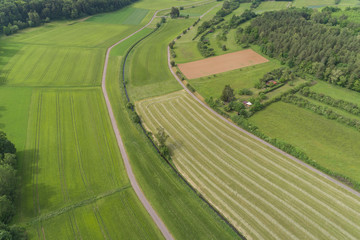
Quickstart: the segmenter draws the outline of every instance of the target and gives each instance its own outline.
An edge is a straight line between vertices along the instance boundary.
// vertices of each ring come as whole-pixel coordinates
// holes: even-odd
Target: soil
[[[270,61],[265,58],[251,49],[246,49],[248,50],[244,50],[219,56],[208,58],[201,60],[196,61],[182,64],[178,64],[179,68],[185,76],[189,79],[193,79],[229,71],[266,62]]]

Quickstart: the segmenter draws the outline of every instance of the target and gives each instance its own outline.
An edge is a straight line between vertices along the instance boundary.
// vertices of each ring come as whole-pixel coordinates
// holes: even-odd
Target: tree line
[[[25,229],[21,227],[14,225],[9,225],[15,213],[15,208],[14,203],[17,197],[18,189],[18,180],[16,168],[17,164],[16,154],[16,149],[13,143],[8,140],[5,133],[0,130],[0,239],[13,240],[27,240],[27,235]]]
[[[21,1],[13,0],[0,0],[0,32],[9,35],[15,33],[20,29],[39,26],[42,23],[57,19],[74,19],[98,13],[117,10],[138,0],[25,0]]]
[[[238,42],[245,45],[252,44],[260,45],[261,51],[271,57],[277,58],[291,67],[295,67],[301,71],[315,75],[318,78],[328,82],[360,92],[360,40],[353,30],[337,25],[322,24],[312,18],[319,12],[309,9],[302,9],[291,9],[274,12],[267,12],[255,18],[247,28],[243,29],[239,28],[237,39]]]

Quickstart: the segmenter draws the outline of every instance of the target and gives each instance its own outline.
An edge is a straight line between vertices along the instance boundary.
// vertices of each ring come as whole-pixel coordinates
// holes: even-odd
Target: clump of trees
[[[137,0],[95,0],[89,1],[67,0],[25,0],[23,1],[8,0],[4,1],[0,1],[0,32],[9,35],[15,33],[20,29],[23,29],[29,27],[35,27],[45,22],[56,19],[74,19],[103,12],[113,11],[119,9],[136,1]]]
[[[164,128],[160,127],[155,135],[156,139],[158,143],[158,148],[161,154],[167,159],[171,159],[171,154],[169,149],[167,145],[166,146],[166,142],[169,137],[169,135],[165,132]]]
[[[173,7],[171,8],[170,17],[173,18],[178,18],[180,16],[180,12],[178,8],[177,7]]]
[[[284,11],[267,12],[262,15],[255,18],[248,27],[238,34],[237,38],[239,43],[260,45],[261,51],[271,57],[275,57],[286,63],[291,67],[297,66],[299,70],[315,75],[316,77],[333,84],[352,89],[356,91],[360,91],[360,40],[356,34],[351,30],[337,26],[331,26],[320,23],[312,18],[318,13],[310,9],[289,9]]]
[[[0,239],[16,239],[23,240],[27,239],[26,232],[24,228],[17,226],[8,226],[13,217],[15,213],[15,209],[14,202],[16,200],[17,194],[18,181],[17,172],[15,168],[17,164],[16,154],[16,149],[13,143],[8,140],[5,133],[0,131]]]
[[[230,85],[225,85],[224,90],[223,88],[222,94],[220,98],[223,101],[228,103],[234,100],[235,96],[234,95],[234,89],[232,89]]]

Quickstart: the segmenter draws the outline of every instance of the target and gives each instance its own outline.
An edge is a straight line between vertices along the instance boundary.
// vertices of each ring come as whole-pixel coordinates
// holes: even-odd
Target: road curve
[[[108,65],[109,58],[111,50],[117,45],[131,37],[145,28],[150,25],[157,15],[158,11],[156,11],[153,16],[149,23],[144,26],[138,30],[111,46],[107,50],[103,72],[102,81],[102,90],[111,122],[117,141],[124,163],[131,185],[140,201],[147,211],[163,235],[167,240],[173,240],[173,237],[161,219],[155,211],[141,190],[139,185],[137,182],[130,164],[129,159],[124,146],[111,105],[106,88],[106,77]]]
[[[172,74],[179,83],[186,91],[188,93],[198,102],[207,109],[212,112],[216,116],[245,134],[254,139],[264,144],[274,150],[296,162],[304,166],[310,170],[329,180],[339,186],[343,188],[357,196],[360,197],[360,192],[357,191],[348,186],[336,179],[324,173],[310,165],[298,159],[291,155],[272,145],[262,139],[243,129],[231,121],[224,117],[218,113],[205,103],[202,101],[191,92],[184,84],[180,78],[176,75],[171,66],[170,49],[169,45],[168,48],[168,67]],[[178,39],[174,39],[175,42]]]

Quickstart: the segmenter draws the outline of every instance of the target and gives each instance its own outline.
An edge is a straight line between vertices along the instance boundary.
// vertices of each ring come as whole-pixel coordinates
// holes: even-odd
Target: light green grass
[[[286,1],[279,1],[281,2],[273,1],[268,1],[266,2],[262,2],[259,7],[257,7],[254,11],[257,13],[261,13],[267,11],[275,11],[285,9],[292,4],[290,1],[290,3]]]
[[[2,37],[2,40],[9,40],[13,42],[18,42],[37,45],[49,45],[79,47],[108,47],[123,37],[128,35],[133,32],[136,26],[95,23],[89,22],[55,22],[44,25],[45,26],[27,30],[20,34],[16,34],[9,37]]]
[[[216,2],[213,2],[208,4],[199,6],[192,8],[187,8],[183,10],[180,10],[180,14],[184,16],[190,15],[188,16],[190,17],[198,17],[202,15],[202,14],[206,12],[210,9],[220,3]]]
[[[149,10],[145,9],[141,9],[129,7],[125,8],[115,12],[96,15],[86,20],[88,22],[92,22],[110,24],[125,24],[136,25],[140,24],[146,15],[148,14]]]
[[[360,4],[358,0],[341,0],[339,4],[337,5],[335,5],[335,0],[295,0],[293,4],[293,6],[301,8],[301,7],[320,8],[324,7],[329,6],[346,7],[350,7],[359,6]]]
[[[3,68],[0,75],[5,84],[15,86],[91,86],[100,85],[102,70],[104,59],[104,50],[99,48],[82,48],[60,47],[52,47],[40,45],[24,45],[15,56],[11,58]]]
[[[21,173],[23,177],[22,201],[21,212],[24,217],[34,217],[39,214],[38,207],[42,214],[55,210],[67,204],[120,187],[128,183],[119,151],[109,121],[100,89],[86,90],[50,90],[35,90],[31,100],[30,112],[25,153],[21,163]]]
[[[196,79],[190,80],[189,81],[194,88],[204,97],[207,98],[212,96],[216,98],[220,97],[225,85],[229,85],[237,91],[243,88],[250,88],[254,87],[254,84],[268,72],[282,66],[276,60],[272,60],[268,62],[256,65],[235,70],[219,74],[215,76],[204,77]]]
[[[311,90],[319,93],[322,93],[336,99],[341,99],[345,101],[351,102],[355,104],[360,105],[360,93],[347,89],[333,85],[327,83],[322,81],[318,81],[317,84],[312,87],[311,86]]]
[[[191,25],[192,20],[179,19],[177,20],[170,20],[162,27],[137,46],[135,48],[129,57],[129,60],[127,64],[127,78],[129,94],[132,99],[137,100],[152,96],[158,95],[173,91],[179,90],[180,87],[176,81],[174,81],[172,74],[168,68],[167,57],[167,46],[181,31]]]
[[[321,165],[335,172],[340,173],[360,182],[360,162],[358,158],[360,151],[353,143],[360,141],[360,133],[354,129],[332,120],[329,120],[310,111],[287,103],[279,102],[268,107],[264,110],[254,115],[250,120],[258,126],[261,131],[271,137],[280,139],[301,149],[312,159]]]
[[[204,2],[200,0],[143,0],[135,3],[132,6],[136,8],[153,9],[159,10],[162,9],[170,8],[175,6],[179,7],[180,6],[191,6],[200,2]]]
[[[305,167],[285,157],[221,120],[205,109],[189,95],[185,91],[175,93],[142,101],[136,105],[144,122],[148,128],[155,132],[161,125],[170,136],[167,145],[171,148],[173,161],[183,174],[187,177],[200,193],[208,199],[249,239],[272,239],[279,238],[284,239],[303,238],[326,239],[330,237],[341,239],[347,236],[360,237],[359,223],[360,198],[339,187],[321,176],[310,171]]]
[[[127,112],[121,77],[121,57],[113,57],[110,58],[107,80],[107,88],[110,99],[118,125],[121,134],[136,177],[144,193],[168,228],[176,239],[237,239],[235,233],[225,224],[220,220],[218,216],[193,193],[185,183],[181,180],[158,154],[140,129],[131,121]]]
[[[129,48],[137,41],[141,39],[153,31],[153,29],[147,28],[144,29],[135,35],[129,38],[120,44],[114,47],[111,52],[111,56],[124,56]]]
[[[78,238],[87,239],[100,239],[104,238],[111,239],[142,239],[146,238],[153,239],[162,239],[162,236],[158,229],[153,229],[148,223],[151,221],[150,216],[144,214],[141,210],[142,206],[138,201],[133,201],[137,197],[131,188],[124,191],[107,197],[90,204],[72,210],[45,221],[40,224],[36,224],[32,225],[33,231],[45,235],[47,239],[74,239]],[[37,234],[32,233],[31,238],[35,238]]]
[[[0,87],[0,129],[6,133],[8,138],[14,143],[17,149],[18,153],[20,153],[24,151],[26,137],[28,117],[29,110],[31,97],[32,93],[32,89],[26,88],[14,88]]]

